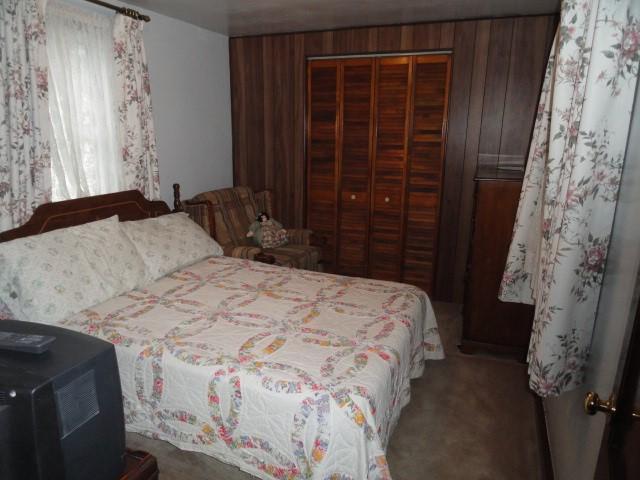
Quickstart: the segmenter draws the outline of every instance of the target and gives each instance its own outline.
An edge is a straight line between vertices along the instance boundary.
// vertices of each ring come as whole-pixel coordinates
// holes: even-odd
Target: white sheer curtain
[[[50,0],[47,6],[46,21],[48,38],[47,49],[50,66],[50,91],[49,106],[52,124],[52,178],[53,200],[59,200],[119,191],[122,186],[122,163],[120,159],[115,92],[115,71],[112,50],[113,15],[93,13],[79,7]]]

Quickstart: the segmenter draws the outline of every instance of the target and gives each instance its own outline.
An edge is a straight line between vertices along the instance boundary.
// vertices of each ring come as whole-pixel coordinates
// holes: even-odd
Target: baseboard
[[[554,480],[554,475],[549,440],[542,398],[532,393],[535,399],[536,420],[537,426],[538,442],[540,457],[540,464],[542,468],[541,480]]]

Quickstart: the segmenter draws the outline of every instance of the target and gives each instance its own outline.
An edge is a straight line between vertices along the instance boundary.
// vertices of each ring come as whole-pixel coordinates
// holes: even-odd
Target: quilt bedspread
[[[404,405],[409,402],[410,379],[422,375],[424,360],[442,358],[443,354],[434,314],[426,294],[408,285],[290,269],[226,257],[212,257],[167,276],[142,289],[129,292],[64,320],[60,325],[109,340],[116,345],[123,392],[127,430],[166,440],[183,449],[204,452],[262,478],[291,479],[390,479],[385,456],[386,444]]]

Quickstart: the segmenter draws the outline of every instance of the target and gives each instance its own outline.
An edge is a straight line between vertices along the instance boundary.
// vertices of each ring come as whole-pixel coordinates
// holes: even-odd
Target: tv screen
[[[114,346],[100,339],[59,327],[20,321],[0,320],[0,331],[51,336],[56,337],[44,353],[34,354],[0,349],[0,478],[4,480],[48,479],[87,480],[116,480],[122,474],[125,449],[124,419],[119,375]]]

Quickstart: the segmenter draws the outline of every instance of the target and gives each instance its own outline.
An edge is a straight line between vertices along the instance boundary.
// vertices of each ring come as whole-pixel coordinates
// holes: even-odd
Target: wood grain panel
[[[376,60],[376,109],[375,116],[376,142],[374,148],[374,166],[371,202],[371,221],[369,251],[369,274],[372,278],[397,281],[401,279],[402,271],[401,253],[402,253],[403,212],[408,138],[408,118],[407,111],[410,101],[410,84],[412,61],[411,57],[384,57]]]
[[[411,29],[413,33],[412,37],[412,45],[414,49],[434,50],[440,48],[441,27],[441,23],[434,23],[430,24],[423,24],[413,25]]]
[[[334,32],[333,42],[333,46],[332,50],[333,54],[348,54],[370,49],[376,49],[377,39],[377,32],[373,29],[367,29],[366,34],[359,29],[347,29]]]
[[[453,272],[453,298],[462,298],[467,257],[471,232],[471,223],[468,219],[472,216],[474,195],[474,179],[477,165],[480,131],[482,123],[483,95],[486,83],[487,53],[489,46],[491,20],[477,22],[474,49],[473,72],[467,121],[466,140],[462,173],[460,195],[460,203],[457,226],[458,232],[454,259],[455,265]]]
[[[271,112],[266,111],[267,107],[265,103],[265,119],[270,117],[269,128],[273,139],[272,144],[272,159],[273,171],[269,174],[265,173],[266,182],[265,187],[277,191],[288,191],[292,183],[292,170],[289,166],[294,162],[292,149],[288,148],[294,133],[294,105],[289,100],[294,88],[295,77],[293,65],[288,59],[294,56],[294,35],[282,35],[273,37],[272,45],[274,50],[285,53],[274,62],[264,62],[272,64],[271,93],[272,101],[270,105]],[[292,211],[294,206],[285,195],[276,195],[274,199],[274,207],[276,211],[281,213],[284,218],[289,218],[293,215]]]
[[[486,88],[484,95],[482,124],[479,149],[480,160],[484,165],[497,167],[503,128],[503,121],[505,106],[505,100],[510,67],[511,51],[515,19],[501,19],[492,21],[491,28],[489,52],[487,61],[486,82],[492,88]],[[523,56],[523,52],[517,52],[517,56]],[[528,118],[526,124],[530,124]],[[525,127],[521,123],[519,127]]]
[[[337,165],[337,148],[339,140],[337,138],[339,115],[338,103],[339,87],[339,71],[337,62],[333,61],[309,62],[308,73],[307,146],[307,168],[309,173],[307,177],[307,219],[309,228],[327,240],[323,252],[323,261],[328,271],[335,269],[336,245],[337,183],[338,178]]]
[[[531,132],[533,128],[534,117],[529,113],[536,110],[541,82],[547,59],[545,50],[535,48],[535,43],[546,36],[548,26],[544,17],[518,18],[514,22],[509,64],[509,70],[504,105],[504,113],[500,141],[498,166],[522,165],[522,160],[517,157],[528,151]]]
[[[245,49],[246,61],[250,67],[245,69],[245,91],[246,105],[253,109],[254,113],[247,116],[247,124],[246,129],[251,133],[253,140],[244,144],[247,181],[258,190],[266,188],[265,174],[266,166],[264,160],[265,139],[264,134],[265,110],[264,106],[265,100],[263,85],[264,80],[263,63],[263,47],[264,43],[257,38],[251,38],[246,41]]]
[[[444,49],[449,49],[454,47],[455,41],[455,36],[456,28],[467,24],[471,22],[445,22],[441,23],[440,30],[440,39],[439,48]]]
[[[473,76],[473,44],[475,37],[476,22],[464,22],[457,25],[453,58],[447,141],[446,150],[444,180],[441,210],[441,220],[439,232],[439,246],[436,272],[437,276],[435,294],[436,298],[452,298],[452,291],[455,272],[452,267],[455,263],[455,251],[458,238],[458,230],[456,221],[459,217],[465,144],[467,135],[467,123],[470,98],[470,89]]]
[[[289,200],[290,205],[289,216],[282,215],[281,218],[287,219],[287,225],[303,225],[306,220],[306,196],[304,188],[299,188],[306,183],[306,162],[299,159],[305,159],[305,142],[297,140],[305,137],[305,116],[306,106],[304,101],[291,102],[291,97],[287,96],[288,101],[292,104],[294,110],[293,114],[294,128],[293,135],[287,148],[292,151],[291,163],[284,167],[291,171],[290,182],[286,189],[282,191],[276,191],[277,195]],[[293,98],[302,99],[306,97],[306,69],[296,67],[305,63],[305,34],[295,34],[294,39],[294,58],[291,66],[294,78]],[[291,60],[284,57],[284,61]]]
[[[385,27],[377,27],[377,50],[380,52],[396,52],[401,50],[402,36],[402,28],[398,28],[397,26],[389,26]],[[404,35],[407,35],[406,31]]]
[[[274,185],[274,178],[275,180],[274,147],[275,137],[273,129],[273,125],[277,117],[273,107],[279,92],[274,91],[274,82],[276,74],[275,70],[280,64],[277,58],[273,58],[274,46],[274,42],[281,41],[282,37],[266,37],[262,43],[263,92],[264,112],[263,131],[264,147],[263,152],[264,170],[264,177],[265,185]]]
[[[302,227],[305,221],[305,116],[302,111],[306,101],[306,56],[336,55],[345,49],[354,54],[379,52],[379,43],[395,46],[397,52],[450,48],[453,52],[449,133],[447,139],[437,274],[436,299],[460,301],[470,222],[469,172],[475,169],[481,131],[485,145],[492,145],[492,153],[526,156],[523,138],[530,131],[546,59],[555,29],[556,16],[535,17],[407,25],[394,27],[348,29],[349,34],[341,34],[341,30],[295,34],[294,40],[281,43],[265,39],[280,35],[236,38],[230,39],[230,57],[234,161],[234,182],[238,185],[248,185],[255,189],[271,188],[277,201],[276,217],[288,227]],[[273,88],[265,88],[264,63],[289,63],[290,67],[267,67],[270,77],[266,80]],[[272,159],[264,159],[265,136],[281,135],[270,144]],[[491,98],[496,90],[502,92],[501,115],[496,115],[497,102]],[[506,24],[512,25],[511,36],[502,35],[501,43],[497,41],[497,31],[504,30]],[[290,102],[293,108],[268,111],[265,105],[285,105],[281,102]],[[494,70],[494,66],[505,69],[501,77]],[[485,38],[487,27],[492,33],[490,43]],[[265,97],[282,95],[276,102]],[[287,86],[278,93],[274,90],[279,85]],[[269,41],[268,56],[262,50]],[[519,101],[511,110],[511,98]],[[281,174],[286,176],[286,181],[278,182]],[[502,57],[502,68],[495,60]],[[478,124],[478,112],[483,112]],[[489,101],[485,108],[485,96]]]
[[[436,265],[440,203],[442,188],[443,160],[446,135],[446,121],[450,67],[450,56],[434,55],[414,58],[413,112],[411,122],[407,177],[405,223],[403,250],[403,281],[417,286],[425,290],[428,294],[432,293]]]
[[[366,276],[368,271],[369,210],[370,190],[372,138],[373,128],[374,70],[375,62],[370,59],[345,60],[341,62],[342,76],[342,149],[340,170],[341,174],[338,237],[337,272],[345,275]]]

